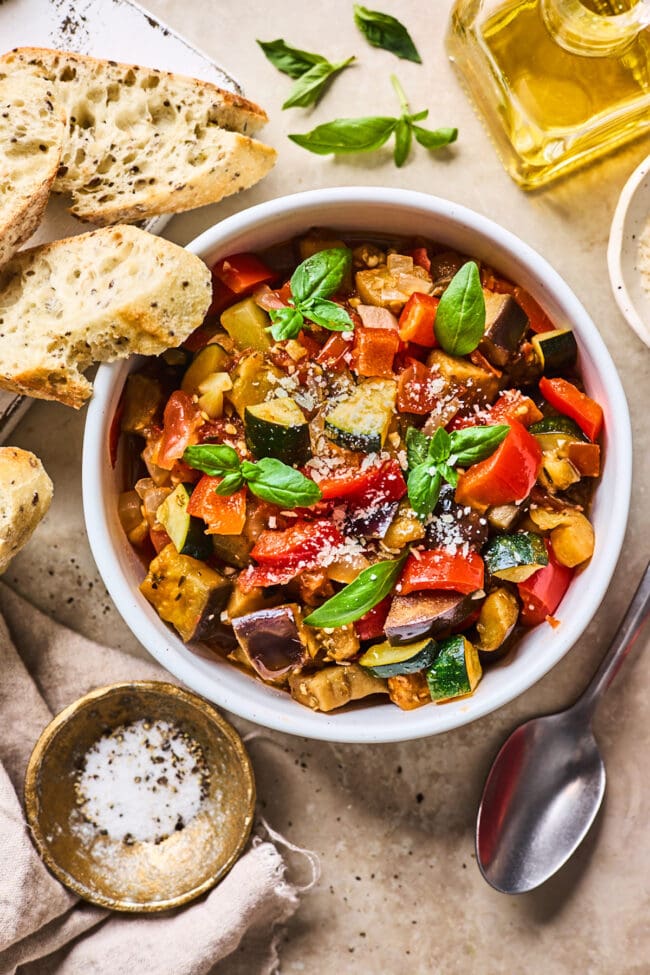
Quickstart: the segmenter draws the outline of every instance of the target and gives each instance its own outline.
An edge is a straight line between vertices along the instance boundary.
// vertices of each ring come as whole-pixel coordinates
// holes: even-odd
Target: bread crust
[[[11,560],[26,543],[49,508],[53,493],[52,483],[41,462],[33,453],[16,447],[0,447],[0,574],[5,571]]]

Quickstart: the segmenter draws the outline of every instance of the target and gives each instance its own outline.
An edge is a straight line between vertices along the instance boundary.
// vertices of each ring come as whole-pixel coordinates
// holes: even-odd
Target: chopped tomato
[[[595,441],[603,429],[603,411],[600,405],[567,380],[560,378],[548,379],[544,376],[539,383],[539,389],[546,400],[558,411],[574,420],[590,440]]]
[[[416,360],[411,360],[409,364],[399,375],[398,379],[396,407],[398,411],[423,415],[430,413],[436,405],[437,397],[434,391],[436,377],[427,366]]]
[[[215,489],[221,482],[222,478],[204,475],[192,491],[187,508],[188,513],[203,519],[207,525],[206,534],[239,535],[243,530],[246,518],[246,489],[243,488],[229,495],[219,495]]]
[[[159,529],[149,528],[149,537],[156,554],[160,552],[169,544],[171,544],[171,539],[168,534],[164,529]]]
[[[426,294],[415,292],[410,297],[406,303],[399,318],[399,335],[402,341],[415,343],[430,348],[438,346],[434,330],[434,325],[439,302],[439,298]]]
[[[346,356],[352,351],[352,342],[343,338],[341,333],[335,331],[325,343],[315,357],[315,361],[319,364],[334,372],[340,372],[347,366]]]
[[[400,340],[397,331],[380,328],[367,328],[361,327],[355,329],[353,352],[353,369],[359,376],[370,377],[393,377],[393,361],[400,344]]]
[[[215,334],[221,328],[219,319],[212,316],[208,316],[202,325],[193,331],[184,342],[182,347],[190,352],[196,352],[208,345]]]
[[[238,296],[250,292],[255,288],[263,284],[267,284],[275,279],[276,274],[256,256],[248,252],[232,255],[217,262],[212,269],[213,276],[223,283],[231,292]]]
[[[459,553],[453,554],[443,549],[419,552],[417,556],[411,554],[407,560],[397,590],[403,594],[424,590],[449,590],[467,594],[483,589],[484,579],[484,564],[482,558],[475,551],[465,555]]]
[[[179,460],[174,462],[170,472],[171,480],[173,484],[184,483],[196,483],[200,480],[202,476],[201,472],[191,467],[182,460]]]
[[[426,246],[413,249],[410,253],[411,256],[415,265],[421,267],[429,274],[431,267],[431,263]]]
[[[279,291],[271,289],[267,284],[259,286],[254,292],[252,296],[256,304],[264,310],[275,310],[286,307],[286,302],[281,299]]]
[[[176,390],[171,395],[165,407],[163,418],[163,431],[156,460],[157,466],[170,471],[175,461],[181,458],[185,450],[193,441],[195,433],[204,422],[199,409],[188,394],[180,390]]]
[[[483,510],[489,506],[518,502],[527,497],[535,483],[541,463],[542,453],[538,441],[518,421],[510,421],[510,431],[497,449],[490,457],[472,466],[460,476],[456,490],[455,499],[458,503]]]
[[[115,468],[117,460],[119,443],[121,432],[121,424],[124,413],[125,405],[125,392],[123,391],[109,428],[109,460],[112,468]]]
[[[518,584],[518,589],[522,604],[522,608],[519,619],[521,623],[527,626],[534,626],[543,622],[555,612],[565,594],[574,575],[574,570],[559,563],[555,557],[550,542],[545,540],[549,560],[548,565],[540,569],[523,582]]]
[[[531,330],[536,333],[554,330],[555,326],[535,299],[526,291],[520,287],[515,287],[513,292],[515,299],[528,317]]]
[[[299,521],[283,531],[269,530],[261,532],[250,555],[259,562],[274,564],[280,566],[298,563],[304,568],[317,566],[325,550],[343,544],[344,538],[336,526],[331,521],[320,520],[312,522]]]
[[[208,316],[219,316],[221,312],[235,302],[237,297],[236,293],[228,287],[226,285],[221,278],[216,275],[214,269],[212,271],[212,301],[208,312]]]
[[[383,636],[385,623],[389,612],[392,600],[392,595],[385,598],[358,620],[354,624],[357,637],[361,640],[366,640],[375,639]]]
[[[532,399],[523,395],[519,389],[510,389],[504,391],[492,406],[480,412],[455,417],[448,426],[448,430],[457,430],[476,425],[494,425],[504,423],[511,423],[514,419],[526,427],[542,419],[543,415]]]

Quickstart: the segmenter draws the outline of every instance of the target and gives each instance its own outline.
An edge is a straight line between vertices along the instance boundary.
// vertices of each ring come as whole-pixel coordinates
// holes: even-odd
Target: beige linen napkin
[[[126,679],[173,679],[156,665],[92,642],[54,622],[0,583],[0,829],[0,975],[131,975],[142,972],[158,975],[268,975],[277,970],[276,926],[286,921],[297,909],[300,889],[286,879],[284,859],[274,844],[256,839],[228,875],[210,894],[189,907],[159,915],[133,916],[114,914],[79,901],[48,872],[32,845],[22,813],[22,790],[24,773],[33,745],[53,714],[94,687]]]

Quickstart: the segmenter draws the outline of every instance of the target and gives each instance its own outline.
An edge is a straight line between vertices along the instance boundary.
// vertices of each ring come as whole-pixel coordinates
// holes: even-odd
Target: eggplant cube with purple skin
[[[254,670],[265,680],[273,682],[284,682],[288,674],[299,670],[311,657],[315,651],[313,636],[303,624],[301,609],[296,603],[283,605],[259,610],[233,619],[232,624],[238,642]]]

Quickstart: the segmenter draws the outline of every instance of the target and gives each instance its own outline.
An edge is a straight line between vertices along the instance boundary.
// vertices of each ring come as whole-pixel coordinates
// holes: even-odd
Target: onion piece
[[[390,311],[386,308],[374,305],[364,305],[362,304],[357,307],[357,311],[362,321],[363,326],[367,328],[378,328],[398,331],[399,326],[397,317]]]

